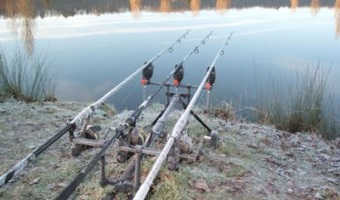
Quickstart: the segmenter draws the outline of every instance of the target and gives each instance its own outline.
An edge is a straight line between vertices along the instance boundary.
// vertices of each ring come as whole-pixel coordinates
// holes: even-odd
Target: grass
[[[185,188],[189,187],[188,186],[188,174],[184,172],[169,171],[166,166],[165,164],[161,169],[159,175],[155,181],[155,183],[152,188],[151,191],[147,197],[147,199],[154,200],[178,200],[187,199],[186,194]],[[142,170],[142,177],[146,177],[149,172],[151,169],[154,163],[155,162],[149,159],[145,159],[143,163]]]
[[[285,88],[281,87],[282,83],[273,83],[273,95],[269,97],[269,100],[265,101],[263,99],[259,101],[262,102],[258,108],[259,112],[258,119],[264,123],[274,124],[278,129],[288,131],[293,133],[298,132],[315,132],[320,133],[324,138],[331,139],[337,137],[339,134],[339,129],[337,126],[335,117],[334,106],[331,96],[328,95],[328,79],[329,71],[323,71],[319,65],[315,67],[309,68],[302,72],[297,73],[294,87],[288,86]],[[283,85],[290,85],[286,83]]]
[[[11,59],[10,63],[4,53],[0,53],[0,96],[11,97],[16,99],[28,102],[43,101],[52,101],[56,100],[55,95],[55,84],[52,77],[47,68],[47,64],[45,59],[38,57],[29,56],[19,51],[17,51]]]
[[[227,156],[228,157],[232,157],[241,158],[245,160],[247,159],[251,159],[251,152],[245,147],[239,145],[235,142],[231,140],[229,139],[231,138],[220,138],[220,144],[218,148],[217,147],[217,152],[221,153]],[[228,132],[227,134],[233,134],[229,132]]]
[[[0,122],[0,133],[2,131],[6,131],[7,129],[6,124],[4,122]]]
[[[234,110],[233,105],[231,103],[223,102],[221,104],[215,107],[210,111],[209,112],[215,116],[213,117],[217,117],[222,119],[226,121],[231,120],[235,120],[236,118],[236,114]]]
[[[183,190],[184,189],[180,188],[184,186],[180,184],[180,181],[181,177],[175,172],[170,174],[170,172],[166,172],[162,171],[164,172],[160,174],[160,178],[159,183],[152,189],[155,191],[150,199],[153,200],[153,199],[162,200],[182,200],[183,198]]]
[[[218,151],[226,155],[227,156],[232,156],[239,155],[240,153],[240,149],[238,149],[237,145],[235,143],[226,141],[223,141],[221,145],[219,147]]]
[[[232,163],[229,163],[224,171],[225,176],[228,177],[241,177],[243,176],[248,172],[243,166]]]

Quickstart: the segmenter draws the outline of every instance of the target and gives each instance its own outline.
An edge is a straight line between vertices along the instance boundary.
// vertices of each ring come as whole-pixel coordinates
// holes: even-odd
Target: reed
[[[269,99],[258,99],[258,103],[257,110],[259,110],[258,120],[264,123],[274,124],[279,129],[295,133],[296,132],[314,132],[319,133],[326,138],[331,139],[339,135],[339,128],[336,121],[334,98],[328,93],[328,79],[330,71],[322,70],[321,66],[318,65],[314,67],[308,67],[302,72],[297,72],[293,88],[286,83],[276,83],[272,84],[272,94],[268,97],[261,97]]]
[[[42,101],[52,101],[56,100],[55,95],[55,85],[54,80],[51,75],[48,69],[46,60],[41,57],[37,56],[29,56],[24,53],[18,50],[11,58],[9,62],[7,57],[4,53],[0,53],[0,94],[6,97],[10,97],[27,102]]]

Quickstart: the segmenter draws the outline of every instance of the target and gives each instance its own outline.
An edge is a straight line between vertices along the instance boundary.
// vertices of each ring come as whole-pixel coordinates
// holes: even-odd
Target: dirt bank
[[[335,199],[340,200],[340,149],[335,142],[328,142],[313,134],[302,133],[292,134],[276,130],[272,127],[236,121],[226,121],[203,114],[198,111],[210,126],[219,131],[220,136],[220,144],[217,150],[205,147],[200,161],[195,163],[182,163],[176,172],[168,171],[165,166],[151,192],[150,199]],[[12,100],[0,104],[0,173],[3,174],[6,170],[65,125],[65,120],[73,118],[86,104],[67,102],[26,104]],[[67,137],[63,137],[44,154],[28,167],[25,172],[9,184],[0,189],[0,199],[50,199],[56,196],[88,162],[98,150],[93,149],[85,152],[78,158],[71,157],[70,145]],[[77,190],[74,199],[101,199],[110,188],[103,189],[99,185],[100,170],[98,166]],[[104,128],[117,126],[131,112],[125,111],[115,116],[109,107],[105,107],[95,115],[94,122]],[[116,163],[114,147],[108,153],[109,176],[120,174],[126,165]],[[158,105],[153,105],[147,110],[137,125],[141,128],[150,124],[153,119],[162,107]],[[206,131],[192,118],[187,133],[195,143]],[[167,131],[169,132],[181,112],[176,110],[171,116]],[[148,158],[144,166],[143,174],[147,175],[147,170],[152,164],[152,158]],[[125,199],[124,194],[117,199]]]

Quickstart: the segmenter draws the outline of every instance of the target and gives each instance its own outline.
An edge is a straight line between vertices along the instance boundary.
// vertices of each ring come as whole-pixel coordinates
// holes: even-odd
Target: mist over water
[[[62,100],[93,101],[122,80],[159,51],[167,46],[186,30],[191,29],[189,37],[176,47],[173,53],[165,55],[155,63],[154,81],[161,81],[173,69],[174,65],[210,31],[214,31],[212,38],[200,50],[199,54],[191,57],[185,64],[185,75],[183,83],[198,84],[225,38],[231,31],[235,33],[223,57],[217,62],[217,82],[212,95],[214,103],[230,100],[236,104],[249,105],[253,104],[259,96],[269,95],[278,80],[282,85],[294,82],[295,74],[318,64],[325,70],[331,68],[329,89],[340,103],[340,55],[340,0],[306,0],[274,1],[218,0],[214,1],[204,0],[177,1],[163,0],[144,1],[140,0],[101,0],[95,1],[87,0],[79,1],[57,0],[0,0],[0,44],[2,51],[9,54],[20,46],[29,54],[42,54],[47,57],[57,80],[57,96]],[[142,89],[140,77],[123,88],[111,101],[118,109],[135,108],[142,100]],[[163,95],[157,100],[164,100]],[[148,88],[149,94],[153,88]],[[204,98],[200,101],[204,104]]]

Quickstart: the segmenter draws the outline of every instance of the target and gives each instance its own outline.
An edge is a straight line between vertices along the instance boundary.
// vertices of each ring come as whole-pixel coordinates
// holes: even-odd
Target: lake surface
[[[160,81],[173,69],[174,65],[210,31],[214,31],[212,38],[200,50],[199,54],[192,56],[185,64],[185,77],[183,83],[198,84],[203,77],[207,67],[212,61],[226,36],[234,32],[230,45],[225,49],[225,54],[217,63],[217,81],[212,96],[215,103],[225,100],[243,104],[251,104],[259,94],[258,90],[267,91],[272,89],[272,84],[278,80],[284,84],[293,80],[295,75],[308,67],[319,65],[326,70],[331,68],[330,79],[330,91],[340,100],[340,0],[234,0],[95,0],[0,0],[0,48],[7,53],[14,52],[18,46],[24,48],[29,53],[46,57],[56,78],[57,86],[57,96],[63,100],[92,101],[101,96],[162,49],[168,46],[180,35],[189,29],[193,31],[176,47],[175,51],[162,57],[154,63],[155,69],[153,80]],[[118,93],[111,101],[118,108],[135,108],[142,100],[142,88],[139,76]],[[200,103],[204,103],[203,97]]]

